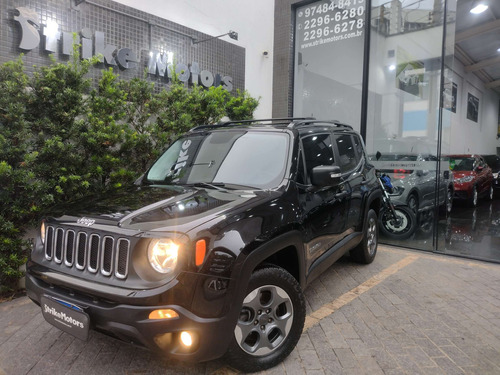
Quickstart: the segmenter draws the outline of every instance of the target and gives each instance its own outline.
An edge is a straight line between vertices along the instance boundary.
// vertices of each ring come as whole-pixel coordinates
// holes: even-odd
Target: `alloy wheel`
[[[257,356],[267,355],[275,350],[281,345],[288,335],[292,327],[293,317],[293,306],[290,296],[281,288],[275,285],[266,285],[257,288],[250,292],[244,300],[238,321],[234,331],[236,340],[241,349],[250,355]]]
[[[367,234],[366,232],[367,240],[366,238],[368,252],[370,256],[373,256],[377,248],[377,221],[374,217],[370,217],[368,223]]]

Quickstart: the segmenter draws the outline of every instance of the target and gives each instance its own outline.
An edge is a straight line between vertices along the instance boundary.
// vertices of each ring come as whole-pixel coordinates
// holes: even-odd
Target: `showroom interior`
[[[288,53],[290,69],[288,75],[274,66],[273,115],[311,116],[318,118],[332,118],[354,126],[364,137],[368,155],[377,168],[390,177],[394,188],[392,200],[406,204],[414,210],[418,224],[416,231],[408,238],[381,238],[384,243],[422,250],[496,262],[500,261],[500,219],[498,194],[493,176],[498,177],[497,154],[500,149],[499,137],[500,33],[500,3],[495,1],[450,0],[338,1],[293,2],[277,0],[276,15],[289,11],[292,22],[291,54],[282,48],[275,50],[275,59],[284,59]],[[281,32],[288,26],[278,18],[275,27],[275,47],[283,44],[287,35]],[[364,28],[363,20],[370,19],[370,28]],[[493,171],[487,166],[483,156],[487,156]],[[278,82],[289,82],[288,87]]]
[[[498,176],[498,166],[486,167],[482,159],[472,159],[472,155],[496,155],[500,153],[500,2],[495,0],[325,0],[318,1],[270,0],[240,1],[236,7],[232,1],[218,0],[213,2],[158,0],[139,2],[131,0],[7,0],[0,3],[3,16],[0,20],[1,62],[15,60],[23,53],[26,67],[49,64],[52,57],[59,61],[68,61],[68,33],[78,33],[81,42],[91,43],[91,51],[112,51],[90,74],[97,77],[101,69],[111,67],[124,79],[142,76],[146,68],[149,79],[160,86],[169,84],[161,68],[174,61],[191,68],[195,63],[212,84],[229,77],[234,91],[244,89],[261,100],[255,118],[303,116],[337,120],[351,125],[363,135],[368,155],[376,166],[390,176],[396,191],[393,198],[411,206],[418,219],[418,229],[407,239],[381,238],[384,243],[422,250],[496,262],[500,262],[500,189],[493,188],[493,175]],[[22,20],[41,32],[42,38],[21,47],[22,32],[19,26]],[[112,56],[121,51],[131,57],[126,67]],[[45,40],[51,24],[54,30],[53,45]],[[471,162],[470,171],[461,170],[462,163]],[[24,14],[18,12],[20,6],[30,11]],[[485,181],[479,182],[479,175],[486,175]],[[479,5],[488,5],[481,13]]]

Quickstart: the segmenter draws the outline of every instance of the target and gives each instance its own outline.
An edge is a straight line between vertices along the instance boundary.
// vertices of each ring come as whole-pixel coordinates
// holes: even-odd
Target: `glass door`
[[[444,62],[443,58],[445,3],[437,0],[407,1],[394,1],[374,0],[371,4],[371,26],[368,105],[366,144],[370,158],[380,171],[390,177],[394,188],[390,198],[395,204],[408,206],[414,213],[417,219],[417,230],[408,238],[403,239],[387,236],[380,241],[391,244],[431,251],[435,250],[437,221],[446,216],[452,183],[447,161],[441,157],[443,147],[446,143],[441,134],[444,127],[441,92]]]

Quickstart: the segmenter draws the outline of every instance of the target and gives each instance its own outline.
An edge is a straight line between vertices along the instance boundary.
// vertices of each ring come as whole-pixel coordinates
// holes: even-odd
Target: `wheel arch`
[[[407,203],[409,199],[412,195],[415,196],[416,196],[418,206],[420,206],[421,203],[423,198],[422,198],[420,190],[414,187],[410,190],[406,199],[406,203]]]
[[[369,210],[372,209],[376,212],[377,216],[379,216],[382,206],[382,192],[380,189],[376,189],[378,190],[373,191],[366,199],[364,206],[363,215],[363,220],[360,224],[356,229],[358,231],[363,231],[364,229],[364,224],[366,220]]]
[[[306,262],[305,258],[303,240],[301,232],[294,230],[278,236],[263,244],[255,249],[244,255],[240,255],[243,259],[239,263],[240,265],[233,270],[233,279],[236,283],[236,290],[244,292],[251,275],[257,268],[262,267],[267,264],[271,264],[285,269],[296,279],[302,288],[306,286],[305,267]]]

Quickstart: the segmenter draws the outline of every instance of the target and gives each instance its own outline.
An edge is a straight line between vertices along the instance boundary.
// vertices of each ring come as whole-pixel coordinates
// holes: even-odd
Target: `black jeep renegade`
[[[305,318],[305,305],[302,289],[348,251],[357,262],[371,263],[376,255],[378,234],[377,217],[382,196],[373,168],[367,160],[361,138],[351,127],[336,122],[294,118],[234,122],[197,127],[174,142],[135,185],[106,196],[90,197],[59,209],[42,221],[40,234],[27,265],[27,288],[29,297],[41,306],[44,317],[53,325],[82,339],[87,339],[89,329],[94,329],[128,342],[134,342],[178,359],[203,361],[225,356],[230,365],[243,371],[263,370],[279,363],[293,350],[301,334]]]

